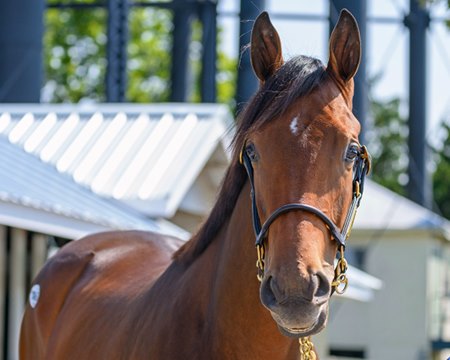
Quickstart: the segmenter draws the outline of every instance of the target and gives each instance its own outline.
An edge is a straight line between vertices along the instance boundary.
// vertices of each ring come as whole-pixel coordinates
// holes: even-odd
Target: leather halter
[[[335,270],[335,277],[332,283],[334,290],[339,293],[343,293],[346,290],[348,283],[345,273],[347,269],[347,263],[345,259],[344,253],[346,242],[350,234],[356,214],[357,209],[359,206],[364,188],[364,182],[366,174],[370,171],[371,163],[370,156],[365,146],[360,146],[354,165],[353,192],[352,201],[343,226],[341,231],[333,221],[320,210],[308,204],[296,203],[289,203],[281,206],[272,213],[262,225],[260,219],[257,208],[254,181],[254,173],[250,158],[247,149],[245,141],[239,159],[240,163],[244,165],[248,175],[251,187],[252,214],[253,222],[253,226],[256,238],[256,245],[258,258],[257,263],[258,272],[257,277],[261,282],[264,274],[264,260],[265,250],[264,245],[270,225],[282,214],[295,210],[305,211],[313,214],[323,221],[331,233],[331,238],[338,242],[340,253],[340,258]],[[344,285],[343,289],[337,289],[342,284]]]

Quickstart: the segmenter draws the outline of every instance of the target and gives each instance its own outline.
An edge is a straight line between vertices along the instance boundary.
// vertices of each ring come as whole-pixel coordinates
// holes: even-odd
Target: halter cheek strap
[[[353,185],[353,195],[351,204],[343,225],[342,230],[339,230],[332,220],[320,210],[310,205],[299,203],[290,203],[283,205],[274,211],[267,219],[262,226],[257,208],[254,181],[254,173],[250,157],[247,153],[244,145],[240,155],[240,162],[246,169],[249,179],[251,187],[252,214],[253,222],[253,226],[256,238],[257,260],[256,265],[258,269],[257,277],[260,282],[264,275],[264,267],[265,249],[264,245],[270,225],[282,214],[291,211],[296,210],[305,211],[313,214],[323,221],[331,233],[331,238],[338,242],[339,246],[340,256],[335,271],[335,276],[332,285],[335,292],[342,293],[346,290],[348,283],[347,278],[345,274],[348,267],[345,257],[345,244],[350,234],[361,199],[364,187],[365,176],[370,170],[371,163],[369,154],[365,146],[361,146],[357,157],[355,161]],[[343,284],[342,288],[338,287]]]

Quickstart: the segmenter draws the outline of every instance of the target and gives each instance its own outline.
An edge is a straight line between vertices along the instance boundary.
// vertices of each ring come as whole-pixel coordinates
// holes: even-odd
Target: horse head
[[[347,235],[341,232],[354,201],[355,166],[360,162],[364,149],[358,142],[360,124],[352,113],[353,79],[360,61],[360,39],[358,27],[352,15],[344,9],[330,38],[328,63],[325,67],[319,60],[301,55],[284,63],[279,37],[267,14],[263,13],[255,20],[251,42],[251,60],[254,71],[260,82],[259,89],[243,115],[236,143],[241,148],[240,161],[246,168],[251,181],[254,210],[253,220],[257,239],[261,302],[270,312],[283,334],[300,338],[316,333],[325,326],[328,314],[328,305],[335,279],[334,262],[338,250],[342,249]]]

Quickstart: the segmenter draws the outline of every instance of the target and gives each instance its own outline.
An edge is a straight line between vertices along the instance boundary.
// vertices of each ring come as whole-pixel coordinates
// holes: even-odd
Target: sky
[[[398,97],[402,100],[402,112],[407,115],[408,108],[408,49],[409,33],[403,24],[403,16],[409,12],[409,0],[367,0],[369,21],[367,25],[366,54],[368,73],[369,78],[380,75],[378,82],[372,88],[372,98],[379,100],[387,100]],[[443,134],[439,130],[441,122],[446,120],[450,125],[450,31],[441,19],[450,17],[450,12],[446,6],[446,1],[436,0],[430,7],[430,13],[433,20],[427,35],[427,138],[430,144],[439,146]],[[329,0],[266,0],[266,9],[272,17],[272,22],[280,34],[285,58],[300,54],[314,56],[326,63],[328,55],[328,22],[324,20],[301,21],[277,18],[277,14],[312,14],[322,16],[328,16]],[[231,56],[237,57],[239,52],[238,45],[239,19],[229,14],[239,12],[239,0],[219,0],[219,24],[223,29],[222,49]],[[388,23],[374,20],[381,17],[395,20]],[[259,0],[249,0],[258,5]]]

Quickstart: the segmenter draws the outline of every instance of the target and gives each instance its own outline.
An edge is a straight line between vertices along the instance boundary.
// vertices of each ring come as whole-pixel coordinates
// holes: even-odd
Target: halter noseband
[[[284,213],[295,210],[305,211],[313,214],[323,221],[331,233],[331,238],[337,241],[339,245],[340,256],[335,271],[335,275],[332,284],[334,291],[341,294],[345,291],[348,285],[348,280],[345,273],[348,267],[344,252],[346,241],[350,235],[351,231],[364,189],[364,182],[366,174],[370,171],[371,163],[370,156],[367,150],[366,146],[361,146],[354,164],[353,193],[352,201],[343,226],[340,231],[333,221],[320,210],[310,205],[299,203],[289,203],[281,206],[274,211],[267,219],[262,226],[257,209],[254,182],[254,175],[251,160],[246,150],[245,141],[239,159],[240,163],[244,165],[248,175],[251,187],[252,212],[253,226],[256,238],[257,260],[256,265],[258,269],[257,278],[261,282],[264,274],[264,265],[265,249],[264,245],[270,225],[274,222],[277,217]],[[338,287],[343,284],[343,288]]]

